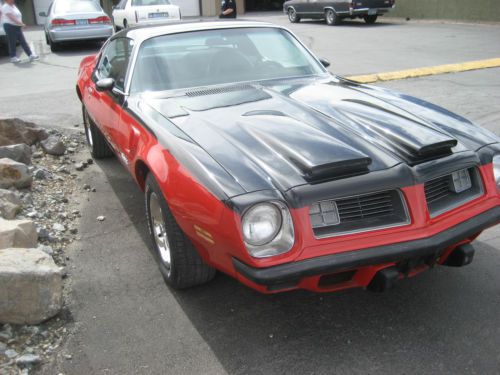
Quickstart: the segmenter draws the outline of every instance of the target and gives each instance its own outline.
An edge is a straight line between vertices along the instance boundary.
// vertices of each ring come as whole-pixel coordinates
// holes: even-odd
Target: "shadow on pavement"
[[[302,291],[266,296],[249,289],[227,276],[220,274],[209,284],[183,291],[171,290],[182,309],[229,374],[264,374],[399,373],[497,373],[500,360],[497,349],[500,345],[499,317],[500,299],[498,272],[500,265],[500,252],[485,243],[476,242],[477,254],[473,264],[462,269],[437,268],[412,279],[402,281],[395,289],[384,294],[373,294],[359,289],[329,294],[318,294]],[[145,243],[151,244],[144,218],[141,192],[115,159],[98,162],[112,187]]]

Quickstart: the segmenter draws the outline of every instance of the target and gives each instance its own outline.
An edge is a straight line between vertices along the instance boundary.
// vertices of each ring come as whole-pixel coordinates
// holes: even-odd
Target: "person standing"
[[[236,4],[236,0],[222,0],[221,7],[221,13],[219,17],[220,18],[236,18],[237,14]]]
[[[15,0],[4,0],[4,3],[1,8],[1,14],[3,26],[7,37],[10,58],[12,63],[18,63],[21,61],[16,54],[16,47],[18,40],[31,62],[40,58],[32,52],[24,36],[22,29],[25,25],[22,21],[22,14],[16,6],[15,4]]]

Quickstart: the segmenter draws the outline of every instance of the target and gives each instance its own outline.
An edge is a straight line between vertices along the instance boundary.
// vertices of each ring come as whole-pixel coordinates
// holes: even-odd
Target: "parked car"
[[[395,7],[395,0],[288,0],[283,4],[283,9],[292,23],[300,22],[301,19],[324,19],[328,25],[338,25],[342,19],[348,18],[353,19],[362,17],[367,24],[371,24],[375,23],[378,17],[383,15]]]
[[[40,12],[39,16],[46,17],[45,28],[44,26],[46,42],[50,47],[53,52],[59,50],[63,43],[79,41],[104,41],[110,37],[113,33],[113,29],[111,19],[106,14],[97,1],[93,0],[55,0],[49,7],[48,12]]]
[[[210,281],[217,269],[262,292],[271,293],[300,288],[316,291],[332,291],[355,287],[384,290],[403,278],[413,276],[436,265],[463,266],[470,263],[475,253],[471,242],[484,230],[500,221],[500,139],[494,134],[453,113],[422,100],[386,89],[359,84],[328,73],[326,61],[316,58],[288,29],[266,23],[234,21],[224,22],[183,23],[125,30],[114,35],[97,55],[86,57],[80,65],[76,90],[82,105],[86,136],[92,157],[101,158],[115,154],[143,190],[147,219],[157,261],[167,283],[180,289]]]
[[[117,31],[127,27],[139,24],[152,24],[173,21],[177,21],[181,19],[181,14],[180,7],[171,4],[169,0],[121,0],[119,4],[113,8],[113,14],[112,12],[114,26]]]

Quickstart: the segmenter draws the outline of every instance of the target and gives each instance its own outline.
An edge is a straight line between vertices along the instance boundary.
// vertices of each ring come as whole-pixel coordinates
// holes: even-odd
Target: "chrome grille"
[[[455,171],[454,173],[470,179],[470,188],[468,184],[466,189],[462,191],[454,188],[453,174],[450,174],[436,178],[425,183],[424,186],[425,194],[429,211],[431,217],[434,217],[458,207],[482,195],[483,193],[483,185],[479,173],[476,168],[463,169],[465,170]]]
[[[311,206],[309,212],[313,231],[316,237],[320,238],[352,233],[405,225],[409,223],[409,217],[404,199],[399,190],[384,191],[341,198],[321,201],[316,203]]]

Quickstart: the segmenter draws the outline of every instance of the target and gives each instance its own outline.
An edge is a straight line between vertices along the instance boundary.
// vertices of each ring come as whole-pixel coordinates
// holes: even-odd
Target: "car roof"
[[[217,21],[212,21],[197,20],[193,21],[185,21],[171,22],[153,26],[149,25],[142,25],[123,30],[113,36],[111,40],[121,37],[126,37],[135,40],[143,40],[158,36],[179,33],[194,31],[211,30],[233,28],[256,27],[264,27],[281,28],[280,26],[266,22],[241,20],[235,21],[231,20]]]

